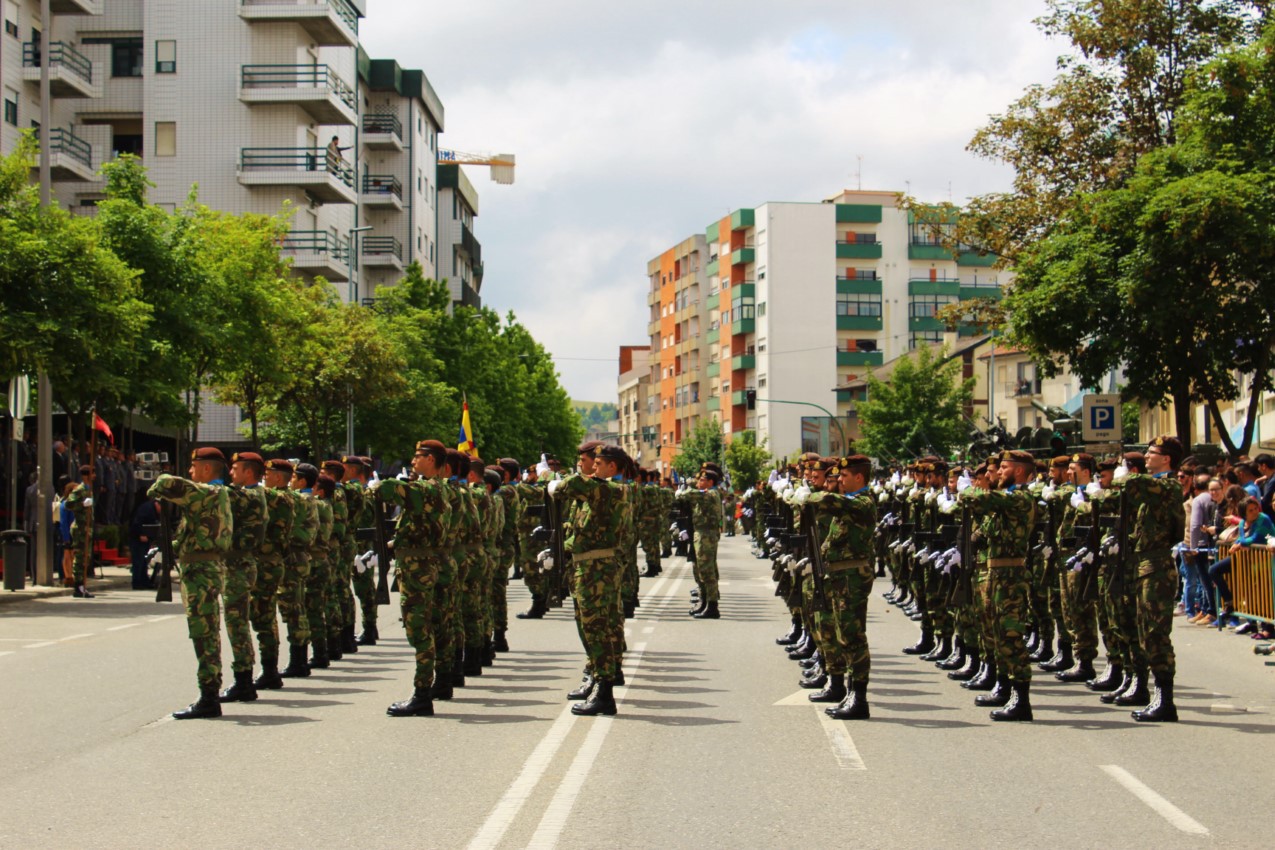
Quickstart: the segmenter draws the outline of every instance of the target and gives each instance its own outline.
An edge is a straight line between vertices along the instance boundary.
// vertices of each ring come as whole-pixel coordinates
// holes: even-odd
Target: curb
[[[28,585],[26,589],[19,591],[0,591],[0,605],[19,602],[72,595],[74,589],[69,587],[53,586],[34,586]],[[104,577],[89,580],[89,589],[93,591],[127,589],[131,588],[131,572],[127,572],[123,575],[108,575]]]

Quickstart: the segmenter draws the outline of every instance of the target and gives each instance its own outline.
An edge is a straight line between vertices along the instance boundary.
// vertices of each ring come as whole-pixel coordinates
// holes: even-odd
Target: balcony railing
[[[349,259],[349,245],[347,241],[328,231],[314,230],[293,230],[286,235],[281,246],[284,253],[305,253],[326,254],[334,259],[344,261]]]
[[[90,84],[93,82],[93,71],[92,62],[86,57],[80,54],[72,45],[58,41],[50,44],[50,67],[62,66],[71,70]],[[23,67],[40,67],[41,57],[39,46],[31,42],[23,44]]]
[[[402,183],[396,175],[364,174],[362,193],[367,194],[388,194],[402,198]]]
[[[1042,390],[1041,381],[1024,378],[1019,380],[1004,382],[1004,394],[1017,397],[1025,397],[1038,396],[1042,394]]]
[[[75,160],[88,168],[92,168],[92,159],[91,146],[85,141],[74,135],[71,131],[55,127],[50,134],[50,154],[63,154]],[[40,139],[40,131],[37,127],[35,131],[36,140]]]
[[[344,0],[241,0],[241,6],[289,6],[318,7],[326,10],[331,9],[352,30],[357,34],[358,26],[358,13]]]
[[[354,168],[344,158],[319,148],[244,148],[241,152],[240,168],[243,172],[274,170],[294,170],[300,172],[316,172],[329,174],[353,190],[355,183]]]
[[[353,89],[327,65],[244,65],[241,70],[241,84],[243,89],[289,88],[312,88],[327,89],[351,109],[357,111],[357,97]]]
[[[362,242],[362,251],[364,256],[373,255],[392,255],[402,260],[402,244],[396,237],[376,236],[364,236]]]
[[[365,134],[380,134],[393,135],[402,138],[402,122],[396,114],[365,114],[362,119],[362,129]]]

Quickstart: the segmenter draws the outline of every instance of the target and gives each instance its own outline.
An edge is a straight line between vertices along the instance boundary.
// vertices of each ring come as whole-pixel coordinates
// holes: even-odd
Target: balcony
[[[705,336],[705,340],[706,344],[717,344],[720,339],[720,328],[711,328]]]
[[[732,336],[737,335],[741,335],[755,332],[755,318],[742,318],[733,322],[731,326],[731,332]]]
[[[709,363],[706,369],[706,373],[707,377],[712,378],[720,377],[721,365],[719,360]]]
[[[992,255],[988,254],[981,255],[977,252],[965,250],[961,250],[957,256],[957,262],[958,266],[967,267],[990,267],[994,265],[998,258]]]
[[[733,212],[730,219],[732,231],[749,228],[755,226],[755,211],[750,208],[742,208]]]
[[[883,291],[881,279],[871,279],[849,278],[838,276],[836,280],[836,294],[856,294],[881,295]]]
[[[53,181],[60,182],[89,182],[96,179],[96,174],[92,166],[92,149],[89,143],[80,138],[69,130],[54,128],[50,134],[50,156]],[[36,139],[40,139],[40,132],[36,130]]]
[[[707,401],[707,410],[711,412],[719,411],[721,406],[721,401],[720,396],[711,396]]]
[[[858,351],[852,351],[838,350],[836,354],[836,365],[861,367],[866,366],[881,366],[884,361],[884,352]]]
[[[738,405],[742,406],[747,404],[746,390],[736,390],[731,393],[731,401],[732,405]]]
[[[959,297],[961,288],[959,280],[943,280],[913,279],[908,282],[908,296],[929,296],[936,295],[940,296]]]
[[[241,0],[239,16],[248,23],[293,23],[302,27],[318,46],[358,47],[358,14],[346,0]]]
[[[50,44],[50,74],[51,94],[53,98],[95,98],[101,96],[101,87],[94,84],[94,69],[91,61],[69,44],[61,41]],[[28,42],[23,44],[23,80],[39,84],[41,76],[41,54],[34,43]]]
[[[1003,298],[1003,289],[998,285],[968,285],[962,284],[959,288],[959,298],[962,300],[970,300],[976,298],[980,298],[998,301]]]
[[[353,89],[328,65],[243,65],[241,71],[240,100],[249,105],[290,105],[300,107],[319,124],[353,126],[357,124],[357,97]]]
[[[354,168],[347,160],[329,155],[325,149],[313,148],[243,148],[241,154],[237,180],[243,185],[253,187],[294,187],[304,190],[318,203],[356,203]]]
[[[749,354],[733,356],[731,362],[731,371],[737,371],[755,369],[755,355]]]
[[[755,249],[751,247],[745,247],[731,252],[731,265],[743,265],[750,264],[755,262]]]
[[[292,268],[312,276],[322,276],[330,282],[345,282],[349,280],[349,242],[330,232],[315,230],[305,231],[290,231],[281,245],[281,255],[292,259]]]
[[[953,254],[951,250],[943,245],[931,242],[913,242],[909,244],[908,253],[909,259],[916,260],[943,261],[953,261]]]
[[[473,266],[477,267],[482,264],[481,253],[481,245],[474,236],[469,226],[462,222],[461,225],[461,239],[460,246],[463,252],[467,254]]]
[[[879,331],[883,330],[883,317],[879,315],[837,315],[836,320],[836,329],[841,330],[866,330]]]
[[[363,178],[362,191],[360,195],[360,201],[364,206],[378,208],[403,209],[402,195],[402,183],[396,175],[366,174]]]
[[[909,317],[909,331],[914,332],[944,332],[947,328],[943,321],[932,316],[925,316],[921,317]]]
[[[755,282],[751,280],[738,282],[729,288],[729,298],[734,302],[738,302],[744,299],[755,299]],[[737,303],[733,306],[739,307]]]
[[[882,205],[868,205],[836,204],[835,219],[837,223],[881,223],[883,219]]]
[[[1042,395],[1042,387],[1040,379],[1022,378],[1015,381],[1004,382],[1003,387],[1004,395],[1027,400]]]
[[[718,310],[720,307],[720,292],[711,294],[706,300],[706,310],[711,311]]]
[[[717,276],[719,273],[719,259],[714,259],[706,265],[705,271],[706,275],[710,277]]]
[[[400,271],[404,268],[402,256],[402,244],[397,238],[380,236],[364,236],[362,240],[362,249],[360,257],[362,264],[369,268],[390,268]]]
[[[397,114],[365,114],[362,119],[362,143],[369,149],[403,151],[403,137],[402,124]]]
[[[54,15],[98,15],[102,13],[100,0],[50,0],[50,12]]]
[[[878,242],[869,242],[838,240],[836,244],[836,258],[841,259],[882,259],[882,245]]]

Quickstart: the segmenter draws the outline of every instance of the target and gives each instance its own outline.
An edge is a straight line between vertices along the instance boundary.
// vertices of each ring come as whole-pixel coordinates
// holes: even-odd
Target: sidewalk
[[[28,584],[24,590],[18,591],[0,590],[0,605],[7,603],[62,596],[71,596],[73,588],[58,586],[36,586]],[[102,577],[89,580],[89,592],[96,592],[100,590],[118,590],[131,588],[131,569],[126,566],[106,566],[101,569]]]

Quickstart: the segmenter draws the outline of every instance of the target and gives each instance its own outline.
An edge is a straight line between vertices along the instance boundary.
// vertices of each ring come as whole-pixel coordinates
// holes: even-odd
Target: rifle
[[[551,592],[551,604],[560,605],[562,600],[570,594],[565,533],[565,520],[563,506],[546,491],[545,498],[545,517],[549,524],[550,531],[549,546],[554,565],[558,572],[558,580],[556,592]]]
[[[1127,493],[1122,486],[1119,498],[1119,517],[1115,532],[1117,541],[1116,562],[1110,575],[1113,586],[1122,586],[1125,577],[1124,573],[1126,553],[1130,529],[1130,507]]]
[[[378,563],[378,579],[376,591],[376,602],[377,606],[390,604],[390,585],[388,576],[391,562],[389,543],[390,535],[386,526],[392,519],[388,517],[389,506],[373,498],[373,525],[371,529],[371,536]]]
[[[817,524],[813,508],[809,506],[803,506],[801,510],[801,523],[804,530],[806,556],[810,564],[814,607],[821,612],[828,612],[828,602],[825,590],[826,570],[823,562]]]
[[[969,604],[973,597],[972,579],[973,569],[972,533],[973,529],[973,511],[967,506],[962,506],[960,522],[957,533],[956,545],[960,559],[960,564],[952,568],[947,599],[948,606],[955,608]]]
[[[158,533],[161,562],[160,574],[158,578],[156,602],[173,602],[172,585],[172,571],[176,561],[172,539],[172,530],[168,513],[170,509],[163,501],[157,501]]]

